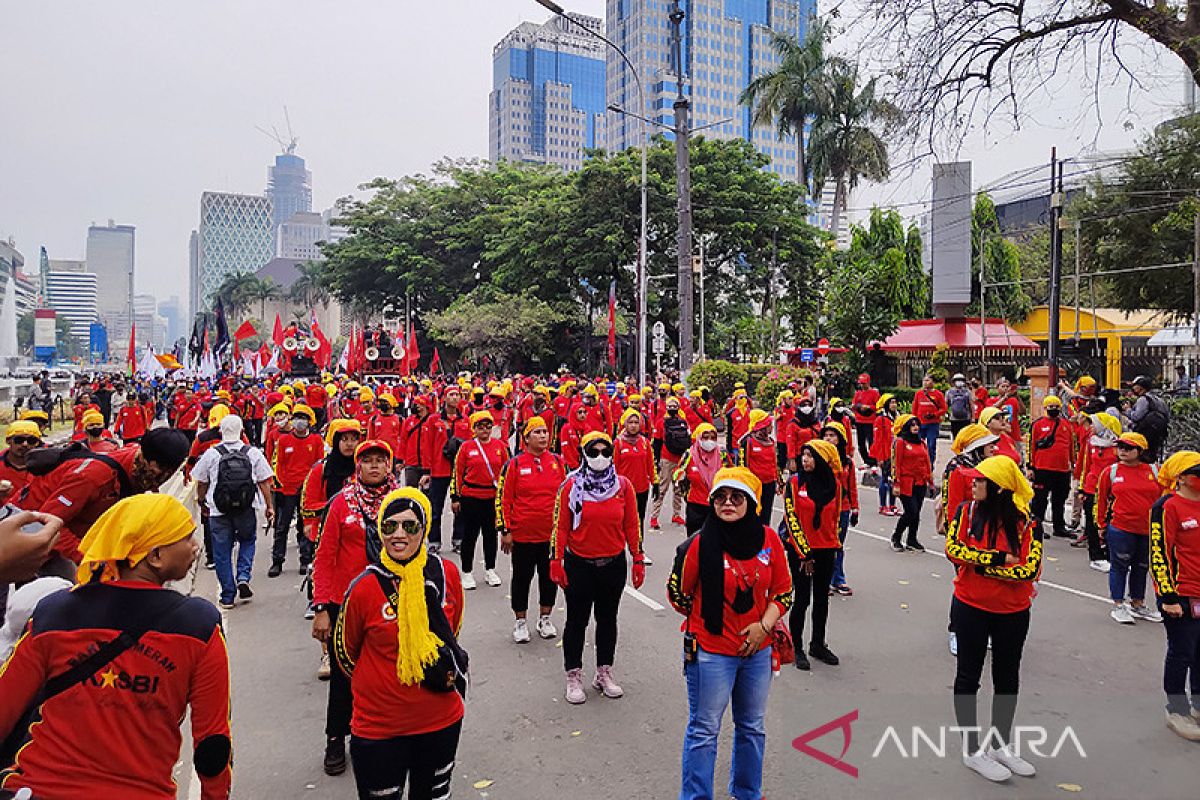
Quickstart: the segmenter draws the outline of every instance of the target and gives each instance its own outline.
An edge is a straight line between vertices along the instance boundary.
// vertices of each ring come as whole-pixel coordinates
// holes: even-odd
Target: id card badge
[[[1190,614],[1193,619],[1200,619],[1200,598],[1190,598]]]

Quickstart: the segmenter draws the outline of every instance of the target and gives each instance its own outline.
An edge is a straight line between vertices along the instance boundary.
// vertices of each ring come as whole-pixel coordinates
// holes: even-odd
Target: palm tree
[[[296,265],[300,276],[292,284],[288,291],[289,299],[295,302],[300,303],[311,310],[317,304],[324,306],[328,305],[331,296],[324,282],[325,274],[325,266],[320,262],[304,262]]]
[[[831,228],[836,237],[848,203],[848,196],[862,178],[876,182],[886,180],[890,173],[888,147],[880,134],[899,120],[900,113],[892,103],[877,96],[877,79],[873,78],[860,88],[858,66],[840,60],[830,63],[820,87],[818,101],[822,109],[813,123],[809,144],[810,167],[819,193],[826,180],[832,179],[836,183]]]
[[[236,273],[226,277],[216,290],[213,298],[214,302],[219,299],[222,303],[228,318],[236,317],[249,308],[252,295],[252,287],[259,283],[252,273]]]
[[[280,299],[283,294],[281,289],[270,276],[263,279],[255,281],[254,285],[250,287],[249,294],[252,298],[260,303],[260,320],[265,321],[265,306],[266,302]]]
[[[794,134],[797,142],[798,180],[807,190],[810,186],[811,168],[806,147],[806,126],[822,113],[819,87],[831,60],[825,53],[825,45],[829,38],[828,23],[813,16],[803,42],[778,32],[772,34],[772,46],[781,59],[776,68],[752,80],[739,98],[739,102],[752,108],[753,125],[764,127],[774,126],[780,138]]]

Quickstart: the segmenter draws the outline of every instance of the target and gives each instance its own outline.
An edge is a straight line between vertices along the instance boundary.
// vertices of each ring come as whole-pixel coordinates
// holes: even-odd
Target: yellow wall
[[[1094,316],[1090,311],[1081,309],[1079,313],[1079,333],[1081,340],[1093,339],[1097,337],[1105,343],[1106,365],[1105,385],[1120,386],[1122,372],[1121,355],[1123,338],[1127,336],[1149,337],[1161,329],[1162,323],[1155,312],[1132,312],[1127,315],[1123,312],[1107,309],[1098,309]],[[1047,306],[1039,306],[1034,309],[1025,321],[1010,325],[1013,329],[1040,343],[1048,341],[1049,315]],[[1075,309],[1063,306],[1060,318],[1060,339],[1070,339],[1075,334]]]

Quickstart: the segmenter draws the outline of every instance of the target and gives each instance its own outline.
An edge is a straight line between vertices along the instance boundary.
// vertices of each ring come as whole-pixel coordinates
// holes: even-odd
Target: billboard
[[[971,277],[972,225],[971,162],[954,162],[933,165],[931,229],[927,268],[932,271],[932,298],[935,317],[960,317],[971,300]]]
[[[52,363],[56,355],[56,312],[52,309],[39,308],[34,310],[34,359],[48,363]]]

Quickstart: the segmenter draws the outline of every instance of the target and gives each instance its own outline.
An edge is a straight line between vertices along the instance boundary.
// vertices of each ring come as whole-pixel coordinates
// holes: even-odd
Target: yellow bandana
[[[137,565],[155,548],[173,544],[191,535],[195,529],[195,524],[190,514],[178,500],[169,495],[148,493],[133,496],[120,501],[107,510],[91,527],[78,548],[84,556],[76,575],[80,584],[90,582],[98,573],[100,581],[112,581],[119,577],[116,563],[126,561],[131,567]]]
[[[378,519],[380,531],[389,513],[389,508],[396,500],[408,500],[418,506],[423,526],[422,542],[415,557],[404,565],[389,557],[385,546],[380,550],[381,565],[398,579],[396,610],[398,652],[396,666],[397,676],[402,685],[416,685],[423,679],[426,668],[436,662],[438,649],[443,643],[430,629],[426,596],[424,572],[427,561],[427,553],[424,540],[428,535],[431,523],[431,505],[423,493],[411,486],[390,491],[381,504]]]

